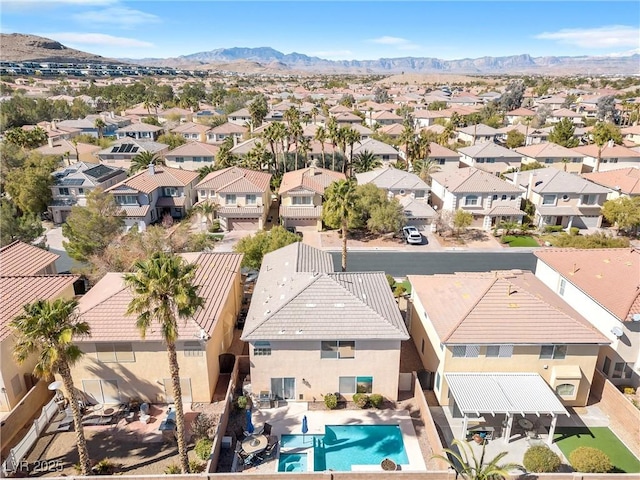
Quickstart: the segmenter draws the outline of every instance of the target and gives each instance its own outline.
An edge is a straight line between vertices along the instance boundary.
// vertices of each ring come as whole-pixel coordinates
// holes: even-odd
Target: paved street
[[[511,269],[535,270],[536,258],[531,252],[512,252],[508,251],[498,252],[422,252],[418,253],[402,252],[369,252],[357,251],[348,253],[347,264],[349,271],[383,271],[395,277],[403,277],[409,274],[420,274],[453,273],[459,271],[485,271]],[[339,271],[341,258],[340,252],[331,252],[336,270]]]

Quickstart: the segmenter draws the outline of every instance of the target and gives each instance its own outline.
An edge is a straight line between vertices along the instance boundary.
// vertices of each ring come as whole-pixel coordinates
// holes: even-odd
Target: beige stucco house
[[[401,341],[409,338],[406,328],[383,272],[351,273],[334,273],[332,257],[327,253],[299,242],[265,255],[257,282],[241,339],[248,342],[251,366],[251,383],[254,394],[264,391],[269,392],[273,398],[290,401],[322,401],[323,394],[336,392],[348,399],[356,392],[382,394],[386,399],[397,400],[398,390]]]
[[[513,149],[522,156],[521,164],[525,165],[537,162],[547,167],[553,167],[566,172],[573,173],[581,173],[583,166],[582,164],[584,155],[576,151],[551,142],[545,142]]]
[[[219,146],[204,143],[197,141],[190,141],[170,151],[165,154],[165,161],[166,165],[173,168],[177,168],[195,171],[206,166],[213,166],[215,163],[215,158],[219,151]]]
[[[507,170],[514,168],[519,168],[521,164],[521,156],[514,151],[492,142],[488,141],[483,143],[477,143],[471,146],[458,149],[462,166],[474,167],[492,174],[498,175]]]
[[[137,398],[147,402],[172,403],[172,392],[167,353],[158,326],[153,323],[143,340],[135,325],[136,317],[125,314],[133,293],[125,286],[121,273],[108,273],[79,302],[80,318],[90,324],[91,336],[78,343],[85,354],[72,370],[75,385],[90,401],[105,404],[116,404]],[[230,253],[189,253],[182,256],[189,262],[198,264],[194,284],[199,286],[199,295],[205,298],[204,305],[184,323],[180,322],[177,350],[183,402],[211,402],[220,371],[220,355],[228,351],[233,339],[233,333],[242,298],[240,266],[242,255]]]
[[[596,172],[586,173],[581,176],[596,184],[604,187],[608,189],[607,200],[610,200],[625,196],[629,197],[640,196],[640,166],[636,167],[623,168],[601,172]]]

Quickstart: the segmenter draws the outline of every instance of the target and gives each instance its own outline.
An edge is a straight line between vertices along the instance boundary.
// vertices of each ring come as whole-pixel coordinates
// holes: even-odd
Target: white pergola
[[[463,422],[462,437],[466,436],[469,414],[490,414],[494,416],[501,414],[506,415],[506,425],[503,438],[510,439],[514,415],[534,414],[539,417],[543,414],[552,415],[547,443],[552,444],[558,415],[570,415],[545,380],[538,373],[477,373],[473,372],[465,373],[458,373],[445,373],[444,375],[451,393],[459,410],[464,416]]]

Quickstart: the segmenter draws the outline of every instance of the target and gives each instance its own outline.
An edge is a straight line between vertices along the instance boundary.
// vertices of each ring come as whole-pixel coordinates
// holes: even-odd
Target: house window
[[[425,194],[425,191],[423,190],[417,190],[413,193],[415,193],[415,198],[424,198]]]
[[[483,158],[478,158],[477,160],[476,158],[476,163],[485,163],[485,159]]]
[[[11,380],[11,386],[13,393],[14,396],[17,396],[21,394],[23,390],[21,379],[19,374],[16,374]]]
[[[479,356],[479,345],[457,345],[452,347],[452,353],[453,357],[457,357],[474,358]]]
[[[609,161],[609,163],[618,163],[618,158],[610,158]]]
[[[440,390],[440,379],[441,381],[440,373],[438,372],[436,372],[435,381],[435,388],[436,390]]]
[[[184,157],[175,157],[175,162],[178,163],[184,163]]]
[[[372,393],[373,377],[357,376],[359,377],[339,377],[339,386],[338,391],[342,394],[367,393]]]
[[[203,162],[203,157],[199,156],[194,156],[193,158],[193,162],[197,162],[198,163]]]
[[[605,375],[608,376],[609,376],[610,369],[611,365],[611,361],[609,357],[605,357],[602,370]]]
[[[390,158],[390,156],[388,155],[382,155],[382,160],[384,161],[388,161]]]
[[[547,195],[543,195],[543,200],[542,204],[545,205],[555,205],[556,203],[556,195],[552,195],[548,194]]]
[[[487,158],[486,161],[488,163],[495,163],[496,159],[495,161],[495,158]]]
[[[66,195],[66,196],[70,195],[69,188],[59,188],[58,191],[59,191],[59,195]]]
[[[329,358],[348,359],[355,358],[355,341],[321,341],[321,358]]]
[[[227,194],[225,197],[225,204],[228,205],[236,205],[237,203],[237,199],[235,194]]]
[[[257,199],[256,195],[252,195],[254,194],[250,195],[246,195],[246,204],[249,205],[256,205],[257,201]]]
[[[421,341],[421,354],[424,354],[425,342],[424,337]]]
[[[97,343],[96,345],[97,359],[102,362],[108,363],[119,362],[135,362],[135,356],[132,347],[132,343],[123,342],[121,343]]]
[[[558,292],[560,296],[563,296],[565,292],[566,285],[566,281],[565,279],[561,279],[559,285],[559,287]]]
[[[312,197],[310,196],[295,196],[293,197],[292,198],[292,205],[311,205],[312,203]]]
[[[616,362],[613,369],[612,378],[617,379],[621,378],[628,379],[632,377],[632,367],[630,363]]]
[[[492,200],[494,201],[498,199],[498,195],[494,194],[493,196],[492,194]]]
[[[567,349],[567,345],[542,345],[539,359],[563,359],[566,357]]]
[[[506,194],[501,196],[501,200],[505,201],[506,199],[507,201],[507,196]]]
[[[571,161],[573,163],[581,163],[581,158],[572,158]]]
[[[117,195],[116,197],[115,195],[115,200],[118,205],[137,205],[138,203],[137,196],[133,195]]]
[[[174,197],[178,196],[178,192],[177,188],[171,187],[164,187],[163,190],[163,196],[166,197]]]
[[[438,165],[445,165],[446,161],[444,158],[436,158],[432,161]]]
[[[84,188],[78,188],[78,194],[80,195],[84,194]]]
[[[553,162],[554,162],[552,158],[545,158],[544,163],[547,164],[553,164]]]
[[[266,341],[257,341],[254,345],[254,356],[270,356],[271,354],[271,347],[270,342]]]
[[[513,345],[488,345],[486,352],[486,357],[497,358],[508,358],[512,357],[513,351]]]
[[[583,195],[582,198],[581,203],[585,205],[595,205],[597,202],[597,195]]]
[[[200,190],[199,193],[199,197],[202,198],[206,198],[207,196],[207,191],[205,190]]]
[[[561,396],[573,396],[575,391],[575,386],[571,384],[568,384],[564,383],[566,384],[561,384],[556,387],[556,393]]]
[[[474,195],[469,195],[465,197],[465,206],[474,206],[478,204],[478,197]]]
[[[203,351],[200,343],[196,341],[186,341],[184,347],[184,357],[199,357],[203,356]]]

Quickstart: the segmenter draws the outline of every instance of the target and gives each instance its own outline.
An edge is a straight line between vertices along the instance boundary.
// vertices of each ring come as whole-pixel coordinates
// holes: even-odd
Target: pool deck
[[[272,425],[272,434],[277,436],[295,434],[302,434],[301,428],[303,416],[307,415],[308,425],[308,435],[320,435],[325,433],[325,425],[367,425],[396,424],[400,426],[409,463],[400,465],[403,471],[427,471],[426,466],[409,412],[405,410],[335,410],[331,411],[317,410],[309,410],[306,402],[296,402],[280,408],[258,410],[253,412],[253,422],[257,430],[266,422]],[[243,471],[270,473],[277,471],[279,458],[275,457],[255,467],[246,469]],[[381,471],[381,465],[354,465],[353,471]],[[313,455],[308,455],[308,468],[313,469]],[[296,452],[305,452],[298,448]]]

